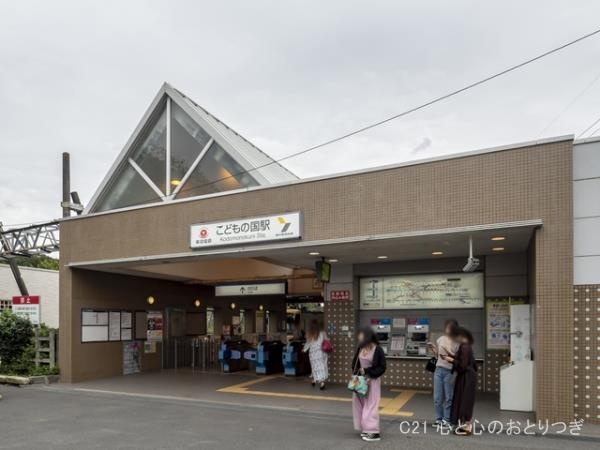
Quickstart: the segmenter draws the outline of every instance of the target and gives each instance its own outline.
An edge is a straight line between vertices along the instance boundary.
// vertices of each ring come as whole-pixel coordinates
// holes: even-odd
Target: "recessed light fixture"
[[[441,251],[434,251],[433,250],[432,255],[437,255],[435,256],[442,255],[443,255],[443,252]]]
[[[231,310],[235,310],[236,307],[236,303],[235,302],[231,302],[230,307]]]
[[[495,236],[490,239],[493,241],[502,241],[506,239],[506,237],[504,236]]]
[[[258,307],[259,311],[263,311],[264,309],[264,307],[261,303]]]
[[[314,252],[309,252],[309,255],[312,256],[317,256],[321,254],[319,252],[313,251]]]
[[[170,182],[171,186],[176,187],[180,185],[181,184],[181,180],[176,178],[174,178],[170,180]]]
[[[146,301],[149,305],[153,305],[155,302],[155,298],[152,296],[148,296]]]
[[[197,309],[198,308],[201,306],[201,300],[199,299],[195,299],[194,301],[194,305]]]
[[[328,262],[333,263],[339,262],[338,261],[338,259],[335,259],[331,258],[333,259],[328,259]]]
[[[380,260],[388,259],[388,256],[382,255],[378,256],[377,255],[377,259],[382,259]]]
[[[502,251],[506,248],[502,247],[494,247],[493,246],[492,251]]]

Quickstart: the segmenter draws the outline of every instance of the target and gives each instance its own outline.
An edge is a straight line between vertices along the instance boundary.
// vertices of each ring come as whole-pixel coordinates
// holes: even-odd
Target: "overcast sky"
[[[71,151],[73,189],[79,192],[84,203],[89,200],[163,82],[168,81],[276,159],[399,112],[498,71],[600,27],[600,4],[595,1],[348,1],[148,1],[0,1],[0,221],[11,225],[60,217],[61,151]],[[363,134],[284,163],[302,178],[566,134],[578,134],[600,116],[600,79],[600,50],[600,35],[465,94]],[[572,103],[587,86],[588,90]]]

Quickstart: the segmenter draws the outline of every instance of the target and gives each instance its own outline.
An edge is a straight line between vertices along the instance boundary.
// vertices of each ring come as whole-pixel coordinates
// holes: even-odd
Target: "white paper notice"
[[[132,313],[130,312],[122,311],[121,314],[121,328],[132,328]]]
[[[121,315],[120,311],[110,311],[109,316],[109,341],[117,341],[121,340]]]

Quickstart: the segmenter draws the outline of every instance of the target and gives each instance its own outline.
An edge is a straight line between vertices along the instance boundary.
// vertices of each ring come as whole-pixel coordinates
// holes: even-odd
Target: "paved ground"
[[[149,372],[123,377],[118,377],[56,387],[97,392],[103,391],[151,395],[161,397],[194,399],[220,403],[260,405],[270,407],[274,406],[294,410],[348,416],[351,412],[350,405],[351,397],[344,385],[329,385],[325,391],[311,388],[308,378],[296,378],[277,375],[265,377],[243,372],[228,374],[194,372],[187,370]],[[426,391],[392,389],[384,388],[382,392],[381,413],[387,416],[423,420],[432,419],[433,410],[431,393]],[[478,395],[476,407],[476,415],[479,420],[486,423],[497,419],[505,422],[510,419],[524,421],[528,418],[533,418],[532,414],[498,411],[498,397],[494,395]]]
[[[20,388],[0,386],[3,398],[0,402],[0,446],[3,450],[24,449],[72,450],[105,449],[230,449],[249,448],[272,449],[387,449],[408,448],[417,450],[437,448],[469,450],[525,448],[550,450],[555,449],[598,449],[598,442],[540,437],[482,435],[465,438],[454,436],[441,436],[429,430],[427,434],[404,435],[400,430],[401,417],[385,417],[382,421],[384,439],[379,443],[364,443],[353,432],[349,416],[298,411],[275,406],[270,408],[251,406],[250,397],[246,405],[223,405],[192,399],[175,399],[144,397],[136,395],[101,393],[43,386]]]

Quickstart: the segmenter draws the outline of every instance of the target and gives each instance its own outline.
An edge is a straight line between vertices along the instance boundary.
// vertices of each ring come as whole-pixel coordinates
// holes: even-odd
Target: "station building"
[[[178,90],[165,83],[82,215],[61,222],[60,317],[60,367],[63,382],[76,382],[130,372],[124,346],[139,342],[137,371],[170,367],[178,358],[169,340],[190,338],[227,339],[236,335],[249,339],[282,338],[290,331],[290,315],[321,319],[335,349],[330,359],[330,380],[345,383],[355,346],[355,333],[359,325],[376,326],[389,360],[384,384],[415,389],[431,389],[431,375],[423,369],[428,358],[424,346],[441,334],[444,320],[453,317],[473,331],[481,392],[500,392],[502,374],[511,360],[525,361],[531,371],[522,379],[537,419],[600,421],[600,238],[600,140],[577,141],[567,136],[322,177],[301,180]]]

